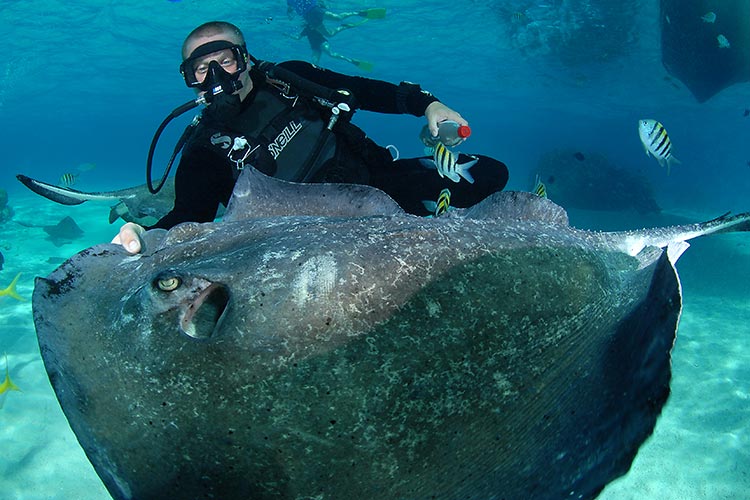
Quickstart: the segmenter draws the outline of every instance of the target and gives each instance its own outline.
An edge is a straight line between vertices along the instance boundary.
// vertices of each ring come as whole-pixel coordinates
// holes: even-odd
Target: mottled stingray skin
[[[684,239],[715,231],[747,230],[747,214],[703,224],[628,233],[592,233],[569,228],[564,211],[551,202],[523,193],[498,193],[473,208],[430,220],[406,215],[382,192],[364,187],[280,183],[248,170],[241,179],[224,223],[182,225],[168,232],[149,231],[146,252],[134,258],[115,245],[100,245],[81,252],[36,285],[32,304],[41,350],[53,386],[76,436],[113,497],[120,499],[182,498],[261,499],[467,499],[592,498],[610,481],[626,472],[641,443],[650,435],[669,392],[670,356],[681,308],[680,285],[664,246],[675,260]]]

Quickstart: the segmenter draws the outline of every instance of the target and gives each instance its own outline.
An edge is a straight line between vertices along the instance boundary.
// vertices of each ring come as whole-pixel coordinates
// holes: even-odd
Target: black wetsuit
[[[325,129],[331,114],[293,91],[286,94],[267,81],[265,74],[254,68],[251,73],[253,89],[243,102],[240,114],[227,121],[217,122],[204,118],[186,146],[177,170],[175,182],[176,196],[174,208],[153,226],[168,229],[181,222],[208,222],[214,220],[219,204],[227,205],[242,164],[249,164],[269,175],[291,181],[306,182],[345,182],[371,185],[388,193],[408,212],[419,215],[429,215],[421,200],[436,200],[443,187],[451,190],[451,206],[469,207],[492,193],[504,189],[509,173],[504,163],[484,156],[469,170],[475,181],[473,185],[462,179],[460,184],[439,176],[436,170],[421,165],[418,158],[393,161],[390,152],[374,143],[358,127],[341,118],[329,133]],[[359,109],[390,114],[405,113],[423,116],[427,106],[438,99],[413,84],[400,85],[332,72],[301,61],[289,61],[277,65],[328,89],[347,89],[355,98],[355,106]],[[315,158],[306,171],[302,166],[308,155]],[[459,164],[470,159],[462,155]],[[287,106],[289,111],[277,112]],[[327,138],[317,143],[317,137]],[[314,149],[320,154],[310,155]]]
[[[305,36],[308,40],[311,48],[315,53],[320,53],[324,44],[327,42],[327,37],[324,35],[325,29],[323,22],[325,18],[325,9],[318,5],[310,9],[302,15],[305,21],[303,29],[300,34],[300,36]]]
[[[327,39],[319,29],[306,24],[300,34],[300,35],[307,38],[311,48],[315,53],[321,53],[324,45],[327,41]]]

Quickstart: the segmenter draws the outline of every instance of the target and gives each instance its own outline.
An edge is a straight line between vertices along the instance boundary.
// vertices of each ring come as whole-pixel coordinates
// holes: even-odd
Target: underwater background
[[[532,190],[536,174],[551,166],[539,162],[545,158],[567,158],[573,166],[590,161],[596,170],[579,189],[605,207],[626,196],[619,177],[597,175],[608,165],[640,180],[662,211],[640,212],[637,206],[606,210],[567,206],[573,226],[600,229],[621,229],[712,219],[727,211],[750,211],[750,84],[738,83],[701,104],[679,80],[669,76],[661,62],[658,1],[579,0],[503,1],[327,0],[333,12],[385,6],[388,14],[331,38],[332,49],[373,64],[370,73],[324,55],[319,64],[333,70],[396,82],[406,80],[420,83],[469,120],[473,134],[460,150],[497,157],[510,167],[509,190]],[[20,173],[57,185],[64,174],[75,174],[74,188],[86,191],[112,190],[143,184],[145,159],[155,129],[171,110],[193,97],[179,75],[180,47],[187,32],[208,20],[228,20],[244,30],[251,55],[264,60],[311,59],[307,41],[287,37],[300,31],[300,18],[288,19],[285,1],[189,0],[109,1],[3,0],[0,10],[0,116],[2,120],[0,188],[6,190],[13,218],[0,222],[0,251],[3,255],[0,289],[22,273],[16,289],[25,301],[0,295],[0,353],[6,353],[9,376],[22,390],[0,394],[0,497],[10,499],[109,498],[70,430],[47,379],[36,342],[30,303],[34,276],[46,276],[66,258],[91,245],[111,240],[121,221],[108,225],[108,204],[92,202],[72,207],[54,204],[28,191],[14,177]],[[684,309],[673,354],[672,394],[652,436],[640,450],[629,473],[606,488],[600,499],[750,499],[750,327],[750,238],[746,233],[699,238],[678,262],[684,297]],[[424,119],[359,112],[354,119],[377,143],[396,145],[404,157],[424,154],[418,135]],[[636,126],[640,118],[655,118],[667,128],[678,163],[669,172],[644,154]],[[154,168],[158,176],[190,115],[174,121],[161,138]],[[70,215],[84,232],[72,241],[52,238],[42,226],[52,226]],[[545,176],[550,198],[555,202],[555,176]]]

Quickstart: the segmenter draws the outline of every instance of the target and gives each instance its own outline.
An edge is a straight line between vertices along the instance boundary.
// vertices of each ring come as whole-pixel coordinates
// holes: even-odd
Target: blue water
[[[389,15],[338,35],[331,41],[335,51],[374,62],[373,72],[362,75],[392,81],[417,81],[469,120],[473,130],[467,151],[501,158],[511,168],[510,188],[529,190],[529,179],[542,153],[559,148],[601,153],[618,166],[646,176],[665,212],[698,220],[750,209],[750,118],[742,115],[750,103],[750,83],[737,84],[700,105],[679,81],[669,78],[660,61],[657,1],[574,1],[380,0],[374,1],[328,0],[333,11],[385,6]],[[97,168],[82,174],[76,187],[84,190],[115,189],[143,183],[146,153],[154,130],[169,111],[192,97],[178,71],[181,40],[193,27],[208,20],[225,19],[243,28],[251,54],[265,60],[310,59],[308,43],[284,36],[298,30],[298,20],[287,20],[285,1],[198,0],[131,2],[112,0],[3,0],[0,10],[0,115],[2,119],[0,188],[6,189],[19,214],[33,217],[35,203],[48,208],[13,178],[18,172],[51,182],[83,163],[95,163]],[[652,439],[641,452],[631,473],[604,493],[604,498],[750,498],[749,434],[750,375],[743,345],[747,338],[750,262],[749,238],[741,234],[697,241],[679,263],[686,297],[685,312],[676,349],[674,393]],[[28,487],[35,465],[26,451],[3,459],[5,498],[80,498],[80,492],[46,470],[47,482]],[[404,156],[423,154],[417,135],[423,121],[410,116],[382,116],[360,111],[355,120],[380,144],[396,144]],[[635,126],[639,118],[658,118],[667,128],[681,163],[669,175],[643,152]],[[41,410],[59,413],[49,387],[35,406],[10,413],[11,398],[0,412],[6,441],[10,427],[20,429],[0,449],[17,449]],[[46,446],[72,454],[71,466],[92,499],[107,498],[69,433],[50,435]],[[572,221],[595,227],[638,227],[649,223],[629,213],[573,214]],[[0,332],[0,351],[21,344],[33,354],[33,331],[19,330],[8,319]],[[12,279],[12,249],[37,248],[23,241],[0,241],[6,257],[0,288]],[[161,167],[182,128],[176,123],[164,135],[156,162]],[[11,310],[30,323],[30,307],[1,298],[0,311]],[[323,57],[321,65],[342,72],[358,74],[352,65]],[[109,237],[117,228],[102,227],[91,244]],[[56,255],[63,257],[83,248],[68,245]],[[699,392],[700,379],[715,381]],[[88,206],[70,214],[90,214]],[[101,206],[93,217],[107,217]],[[27,340],[17,344],[19,331]],[[32,282],[22,288],[29,295]]]

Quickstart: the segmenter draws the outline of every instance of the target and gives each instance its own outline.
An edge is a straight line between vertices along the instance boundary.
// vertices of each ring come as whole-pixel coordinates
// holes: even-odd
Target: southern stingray
[[[545,183],[547,196],[556,203],[568,208],[579,208],[587,210],[621,211],[634,210],[641,214],[658,213],[660,209],[654,197],[653,190],[645,178],[629,169],[616,166],[602,154],[590,152],[584,153],[569,150],[554,150],[542,154],[530,180],[529,186],[538,178]]]
[[[134,222],[147,226],[152,225],[164,215],[171,210],[174,202],[174,177],[169,177],[162,190],[155,194],[150,193],[146,184],[120,190],[101,192],[83,192],[69,187],[57,186],[34,179],[24,175],[18,174],[17,179],[34,192],[52,201],[65,205],[77,205],[89,201],[106,201],[116,203],[110,208],[109,221],[111,223],[120,218],[127,222]]]
[[[725,88],[737,83],[750,81],[750,1],[743,0],[661,0],[660,17],[662,62],[669,73],[682,81],[699,102],[704,102]]]
[[[41,228],[48,234],[47,239],[51,241],[54,245],[58,247],[71,242],[82,237],[84,233],[72,217],[66,216],[56,224],[33,224],[20,221],[16,221],[20,226],[35,228]]]
[[[365,186],[286,184],[246,168],[223,221],[146,232],[144,253],[132,257],[117,245],[98,245],[75,255],[46,278],[37,278],[33,299],[34,318],[45,367],[71,427],[105,485],[115,499],[185,498],[260,499],[593,498],[611,481],[627,471],[640,445],[651,433],[670,391],[670,355],[681,310],[681,290],[674,264],[691,238],[714,232],[749,230],[750,214],[722,217],[706,223],[626,232],[590,232],[570,228],[563,208],[529,193],[498,192],[476,206],[428,219],[405,214],[385,193]]]

